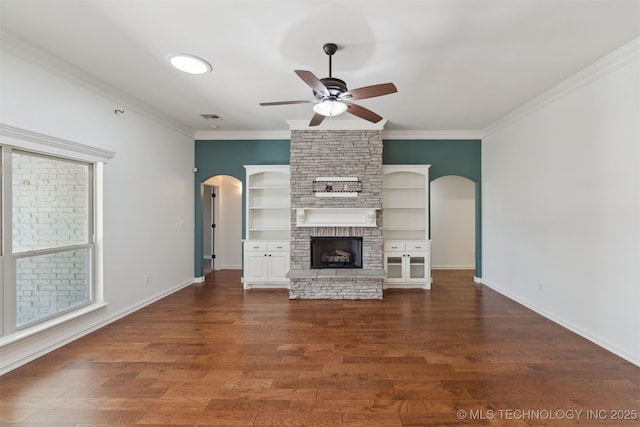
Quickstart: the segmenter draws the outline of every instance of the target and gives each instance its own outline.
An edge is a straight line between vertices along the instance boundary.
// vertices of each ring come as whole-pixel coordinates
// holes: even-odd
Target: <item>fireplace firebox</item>
[[[311,237],[311,269],[334,268],[362,268],[362,237]]]

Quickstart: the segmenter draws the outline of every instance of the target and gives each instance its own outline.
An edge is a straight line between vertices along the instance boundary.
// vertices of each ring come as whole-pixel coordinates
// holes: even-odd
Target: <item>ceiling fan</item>
[[[327,116],[336,116],[345,112],[374,123],[378,122],[383,118],[370,110],[349,101],[375,97],[394,93],[398,91],[393,83],[385,83],[349,90],[343,80],[332,77],[332,57],[339,47],[333,43],[327,43],[322,46],[324,51],[329,57],[329,77],[318,79],[311,71],[299,70],[293,70],[305,83],[313,89],[314,100],[298,100],[260,103],[261,106],[267,106],[310,103],[314,103],[313,109],[315,113],[308,126],[318,126]]]

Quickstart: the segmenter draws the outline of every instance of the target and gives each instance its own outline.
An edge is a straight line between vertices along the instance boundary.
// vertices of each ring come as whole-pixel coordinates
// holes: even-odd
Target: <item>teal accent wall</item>
[[[195,248],[194,273],[196,278],[202,276],[202,233],[201,196],[202,182],[216,175],[230,175],[240,180],[246,189],[244,165],[252,165],[289,164],[290,148],[290,140],[195,140],[195,166],[197,170],[194,181],[195,207]],[[476,186],[476,278],[481,276],[481,140],[383,140],[383,164],[430,164],[430,182],[442,176],[457,175],[465,177],[475,182]],[[243,238],[245,231],[245,201],[243,197]]]
[[[383,164],[430,164],[429,175],[431,181],[446,175],[457,175],[465,177],[477,183],[481,181],[481,145],[480,140],[384,140],[383,145]]]
[[[383,140],[383,164],[430,164],[429,173],[430,182],[444,176],[453,175],[462,176],[475,182],[475,249],[476,277],[482,278],[482,254],[481,247],[482,240],[481,213],[481,140]]]
[[[244,165],[252,165],[289,164],[290,152],[290,140],[195,140],[195,165],[197,169],[194,180],[194,198],[195,202],[194,217],[195,226],[194,271],[194,277],[201,277],[203,273],[202,266],[203,255],[202,229],[202,183],[213,176],[220,175],[227,175],[235,177],[242,182],[243,188],[246,188]],[[242,231],[244,239],[245,228],[245,221],[246,201],[243,196],[242,203],[243,216],[242,221]]]

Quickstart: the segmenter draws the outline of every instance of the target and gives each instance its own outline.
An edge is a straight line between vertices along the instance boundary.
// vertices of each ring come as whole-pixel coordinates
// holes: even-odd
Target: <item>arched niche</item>
[[[475,269],[476,261],[476,214],[475,210],[476,202],[476,185],[471,179],[457,175],[446,175],[431,181],[430,188],[431,263],[433,269]]]

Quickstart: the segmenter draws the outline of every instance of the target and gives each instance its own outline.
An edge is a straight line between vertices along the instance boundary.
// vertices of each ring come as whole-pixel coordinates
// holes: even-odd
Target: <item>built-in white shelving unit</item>
[[[268,165],[266,166],[245,166],[246,172],[246,183],[247,187],[246,196],[247,219],[246,224],[246,240],[289,240],[291,223],[290,214],[290,193],[289,166]]]
[[[429,165],[383,165],[383,228],[384,250],[384,267],[387,274],[385,281],[385,287],[418,287],[430,290],[431,277],[429,229]]]
[[[290,178],[288,165],[245,165],[246,175],[246,229],[244,245],[244,267],[243,282],[245,288],[262,287],[286,287],[289,282],[285,275],[289,271],[290,255],[289,247],[291,224],[290,195]]]

